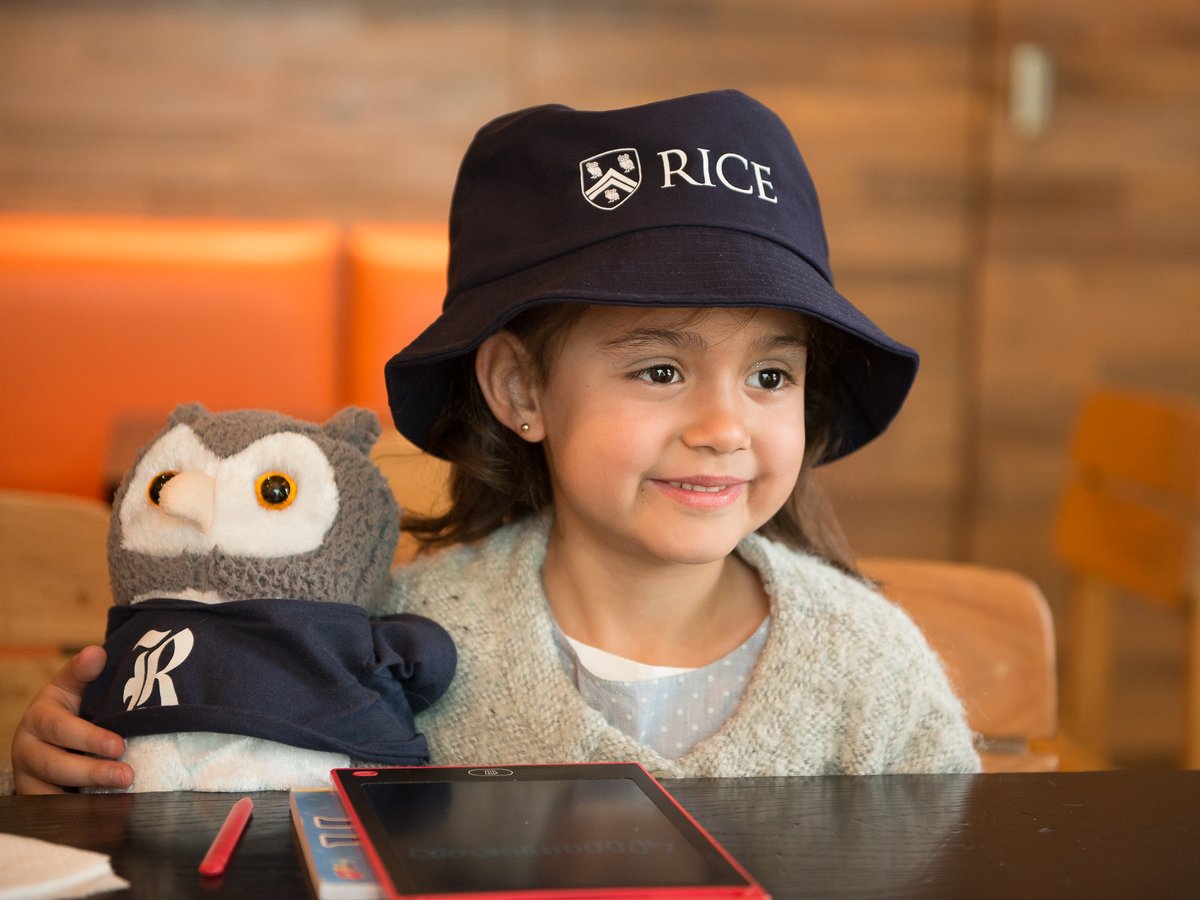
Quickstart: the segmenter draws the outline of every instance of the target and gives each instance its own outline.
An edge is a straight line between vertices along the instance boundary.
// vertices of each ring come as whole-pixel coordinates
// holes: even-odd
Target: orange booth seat
[[[376,411],[385,427],[372,455],[403,507],[425,513],[439,510],[445,502],[447,469],[444,463],[422,453],[392,428],[383,374],[386,361],[425,329],[439,314],[445,290],[448,255],[448,234],[445,224],[413,223],[363,223],[349,229],[346,239],[348,314],[345,361],[347,401]],[[405,535],[397,548],[397,560],[410,559],[417,545]]]
[[[104,497],[105,463],[115,426],[121,421],[161,422],[177,403],[196,399],[212,408],[265,407],[308,417],[326,416],[341,404],[343,302],[340,293],[341,234],[333,223],[161,220],[5,215],[0,216],[0,314],[4,347],[0,357],[0,487]]]
[[[448,253],[448,233],[445,224],[414,223],[360,224],[349,229],[346,242],[349,312],[346,349],[347,401],[375,410],[385,423],[390,421],[383,374],[385,362],[424,330],[439,314],[445,290]]]
[[[136,451],[180,401],[198,400],[213,409],[262,407],[316,420],[351,402],[376,410],[386,427],[373,455],[406,507],[432,511],[445,501],[445,465],[421,453],[390,428],[383,381],[383,363],[436,317],[444,291],[447,242],[444,225],[363,225],[346,231],[328,222],[237,222],[0,215],[0,658],[0,747],[7,747],[15,724],[36,688],[46,683],[73,646],[100,639],[109,598],[105,560],[108,512],[103,500]],[[397,547],[398,560],[412,555],[412,539]]]

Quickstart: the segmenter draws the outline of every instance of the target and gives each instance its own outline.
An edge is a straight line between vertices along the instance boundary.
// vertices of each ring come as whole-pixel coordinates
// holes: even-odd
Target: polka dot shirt
[[[561,661],[587,704],[601,713],[611,725],[670,759],[681,757],[700,742],[716,733],[737,708],[768,634],[769,618],[740,646],[721,659],[700,668],[690,669],[646,665],[579,643],[554,628]]]

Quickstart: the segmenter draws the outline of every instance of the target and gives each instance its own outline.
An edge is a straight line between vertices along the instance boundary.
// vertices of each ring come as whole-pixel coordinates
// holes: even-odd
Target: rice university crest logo
[[[595,207],[604,210],[615,209],[624,203],[637,189],[641,182],[641,164],[635,148],[622,148],[608,151],[580,162],[581,188],[584,198]]]
[[[168,674],[186,660],[194,647],[194,636],[189,628],[177,632],[149,630],[134,644],[134,649],[146,648],[136,655],[134,663],[134,674],[125,683],[122,698],[127,704],[126,709],[131,710],[149,704],[157,689],[159,706],[180,705],[173,682]]]

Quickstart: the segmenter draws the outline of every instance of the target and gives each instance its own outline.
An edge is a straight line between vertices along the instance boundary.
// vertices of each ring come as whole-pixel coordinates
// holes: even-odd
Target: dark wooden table
[[[667,781],[668,788],[778,899],[795,897],[1100,898],[1200,897],[1200,772],[1118,771],[1097,773],[737,779]],[[290,825],[286,793],[255,794],[255,815],[225,877],[217,884],[200,879],[195,868],[235,797],[225,794],[74,795],[46,797],[0,797],[0,830],[101,851],[112,855],[115,872],[132,882],[131,897],[164,898],[216,895],[231,897],[304,897],[310,894]]]

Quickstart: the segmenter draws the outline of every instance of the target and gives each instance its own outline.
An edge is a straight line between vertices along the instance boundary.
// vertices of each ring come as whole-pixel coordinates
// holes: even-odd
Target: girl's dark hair
[[[478,540],[503,525],[552,505],[550,475],[541,445],[523,440],[497,420],[486,403],[475,376],[473,353],[462,358],[452,376],[447,402],[429,434],[427,449],[452,463],[449,482],[450,505],[444,513],[427,515],[405,513],[400,527],[428,549]],[[819,556],[844,571],[857,575],[850,549],[834,513],[811,473],[838,438],[831,427],[835,390],[828,363],[842,339],[840,332],[817,320],[807,319],[808,370],[805,381],[806,448],[799,477],[789,501],[758,531],[766,537]],[[513,319],[506,327],[521,340],[544,380],[561,338],[588,307],[582,303],[561,303],[534,308]]]

